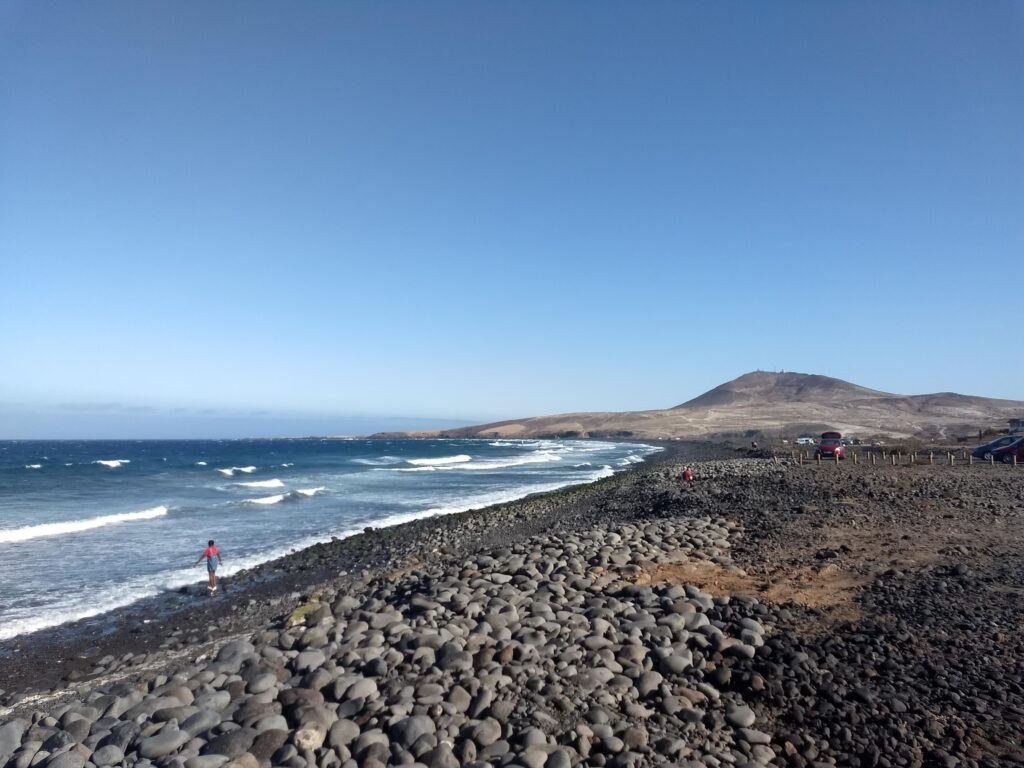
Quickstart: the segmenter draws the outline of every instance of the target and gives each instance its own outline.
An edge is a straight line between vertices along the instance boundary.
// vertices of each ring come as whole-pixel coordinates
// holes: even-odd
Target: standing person
[[[692,471],[689,466],[686,466],[682,474],[682,478],[684,482],[688,483],[693,480],[693,475]]]
[[[219,550],[215,545],[215,543],[212,539],[208,541],[208,546],[204,551],[202,556],[195,562],[196,567],[205,559],[207,563],[207,567],[209,579],[209,584],[208,589],[211,595],[215,593],[217,589],[217,582],[216,569],[222,561]]]

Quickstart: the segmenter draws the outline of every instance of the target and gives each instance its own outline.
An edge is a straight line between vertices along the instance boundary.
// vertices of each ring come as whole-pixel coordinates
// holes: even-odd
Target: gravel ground
[[[46,644],[8,648],[0,678],[11,710],[0,728],[0,765],[69,768],[116,765],[202,768],[274,766],[526,766],[1001,766],[1024,762],[1022,635],[1024,470],[1007,467],[795,465],[750,459],[699,462],[693,483],[682,484],[678,456],[599,483],[468,514],[414,523],[307,550],[240,581],[236,599],[206,602],[197,623],[182,620],[195,612],[168,611],[149,651],[110,653],[142,609],[57,681],[19,663]]]

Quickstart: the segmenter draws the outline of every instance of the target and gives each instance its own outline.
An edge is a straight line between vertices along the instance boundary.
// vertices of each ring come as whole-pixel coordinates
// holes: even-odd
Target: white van
[[[797,445],[815,445],[815,441],[814,438],[808,437],[800,437],[795,441]]]

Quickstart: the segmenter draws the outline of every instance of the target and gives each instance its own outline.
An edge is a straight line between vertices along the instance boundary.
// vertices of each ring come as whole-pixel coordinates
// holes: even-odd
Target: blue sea
[[[292,440],[160,441],[0,441],[0,640],[88,617],[203,579],[205,571],[193,565],[211,537],[224,555],[223,576],[316,543],[418,518],[474,509],[570,485],[591,482],[639,462],[659,449],[641,444],[582,441],[510,440]]]

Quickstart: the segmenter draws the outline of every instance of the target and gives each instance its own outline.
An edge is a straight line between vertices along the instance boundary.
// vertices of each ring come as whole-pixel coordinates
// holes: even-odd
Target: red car
[[[991,451],[991,453],[995,461],[1000,461],[1007,464],[1012,464],[1015,456],[1018,464],[1024,464],[1024,436],[1021,436],[1013,442]]]
[[[826,432],[821,434],[821,439],[816,449],[815,455],[818,457],[832,459],[845,459],[845,446],[842,441],[842,435],[838,432]]]

